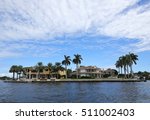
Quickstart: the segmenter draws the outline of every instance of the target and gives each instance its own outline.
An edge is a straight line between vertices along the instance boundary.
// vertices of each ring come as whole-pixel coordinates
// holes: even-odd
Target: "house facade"
[[[81,78],[82,77],[86,77],[97,78],[101,78],[103,74],[103,70],[102,70],[99,68],[95,66],[80,66],[79,70],[78,68],[78,72]]]
[[[29,79],[39,79],[44,80],[54,78],[64,78],[66,75],[66,71],[64,70],[60,70],[56,72],[49,71],[51,70],[47,68],[49,67],[44,67],[42,70],[38,71],[33,67],[25,67],[24,70],[24,78]]]
[[[102,78],[108,76],[106,77],[111,77],[115,76],[115,70],[114,69],[110,69],[110,68],[106,70],[99,68],[95,66],[80,66],[78,69],[78,73],[81,78],[83,77],[96,78]],[[77,71],[77,70],[72,74],[75,75],[76,75]]]

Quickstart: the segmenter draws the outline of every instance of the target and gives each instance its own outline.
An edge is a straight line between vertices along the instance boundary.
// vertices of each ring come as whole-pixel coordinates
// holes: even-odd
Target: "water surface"
[[[62,103],[67,102],[71,103],[80,102],[84,102],[88,103],[89,102],[94,103],[92,102],[105,103],[123,103],[121,102],[130,103],[150,103],[150,81],[144,82],[92,82],[69,82],[39,83],[5,83],[2,81],[0,81],[0,102],[26,102],[24,103],[31,102],[41,102],[45,103],[58,102]]]

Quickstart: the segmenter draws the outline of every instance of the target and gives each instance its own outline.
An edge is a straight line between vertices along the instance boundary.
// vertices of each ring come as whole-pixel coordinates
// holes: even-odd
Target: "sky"
[[[0,76],[9,75],[9,69],[12,65],[35,66],[39,62],[43,62],[45,66],[50,62],[54,64],[56,62],[60,62],[64,59],[64,55],[70,56],[72,60],[75,54],[80,54],[83,59],[81,65],[89,66],[90,65],[95,66],[106,69],[107,68],[115,68],[115,64],[117,59],[121,56],[132,52],[138,55],[139,59],[136,66],[132,66],[134,71],[150,71],[150,0],[29,0],[0,0]],[[71,64],[68,68],[75,69],[75,65]]]

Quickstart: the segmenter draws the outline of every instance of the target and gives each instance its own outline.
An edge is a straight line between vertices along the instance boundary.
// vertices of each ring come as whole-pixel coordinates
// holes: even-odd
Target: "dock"
[[[27,79],[29,80],[6,80],[3,82],[18,83],[45,83],[60,82],[146,82],[146,80],[136,79],[54,79],[50,80],[52,79],[44,80],[31,80]]]

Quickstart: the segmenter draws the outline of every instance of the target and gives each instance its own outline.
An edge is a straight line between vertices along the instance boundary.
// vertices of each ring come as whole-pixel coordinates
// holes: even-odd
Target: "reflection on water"
[[[103,103],[110,102],[108,103],[121,102],[139,102],[150,103],[150,81],[146,82],[94,82],[74,82],[44,83],[5,83],[2,81],[0,81],[0,102],[49,102],[70,102],[98,102]]]

